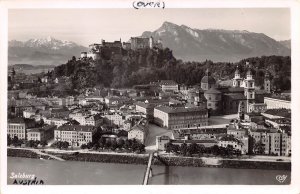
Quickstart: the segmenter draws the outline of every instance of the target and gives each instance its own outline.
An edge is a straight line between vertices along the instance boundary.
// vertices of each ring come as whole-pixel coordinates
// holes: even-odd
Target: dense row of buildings
[[[156,148],[159,150],[166,150],[165,146],[168,142],[176,145],[196,143],[205,147],[211,147],[215,145],[226,148],[229,145],[235,149],[241,151],[241,154],[246,154],[250,153],[281,156],[291,156],[291,124],[290,109],[270,109],[262,113],[247,113],[249,120],[242,121],[238,120],[233,120],[227,127],[223,128],[200,127],[173,129],[171,137],[165,136],[157,136],[156,141]]]
[[[144,85],[136,86],[132,89],[123,89],[87,88],[78,96],[56,96],[38,97],[27,90],[14,88],[8,91],[8,133],[12,138],[16,136],[18,139],[46,141],[67,141],[72,146],[79,146],[92,142],[99,131],[108,131],[114,134],[125,130],[128,139],[136,139],[144,144],[151,131],[148,124],[150,122],[167,129],[172,133],[172,137],[163,136],[157,138],[157,149],[164,150],[164,145],[169,142],[177,145],[195,143],[210,147],[216,145],[223,147],[230,145],[234,148],[240,150],[242,154],[246,154],[250,151],[263,152],[260,154],[291,155],[290,145],[291,131],[290,111],[291,107],[290,94],[272,95],[270,77],[265,71],[264,89],[260,89],[255,86],[255,79],[250,65],[246,63],[246,72],[242,72],[237,67],[230,86],[225,86],[215,79],[208,69],[198,85],[192,86],[181,85],[172,80],[160,80]],[[121,54],[125,50],[133,50],[145,48],[161,48],[160,42],[156,42],[151,38],[135,38],[126,43],[119,41],[107,42],[103,40],[101,44],[90,45],[90,53],[82,53],[81,58],[96,58],[98,54],[105,53],[107,48],[115,55]],[[225,128],[209,128],[211,115],[238,114],[238,122],[232,122]],[[51,80],[45,76],[40,80],[44,84],[59,84],[58,80]],[[18,76],[14,74],[11,81],[15,84]],[[243,79],[241,73],[247,75]]]

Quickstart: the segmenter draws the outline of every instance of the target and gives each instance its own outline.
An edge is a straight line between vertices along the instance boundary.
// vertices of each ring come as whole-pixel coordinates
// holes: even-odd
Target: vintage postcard
[[[250,2],[232,1],[230,5],[223,2],[191,1],[184,2],[132,0],[112,3],[107,1],[70,1],[54,2],[22,1],[1,1],[1,43],[1,90],[1,193],[29,192],[57,192],[59,187],[48,187],[62,185],[76,193],[87,190],[120,192],[172,192],[211,193],[231,192],[258,193],[299,193],[297,174],[299,170],[299,131],[296,126],[299,106],[296,82],[299,78],[299,57],[297,53],[299,38],[299,26],[296,21],[299,17],[299,1],[280,1],[257,4]],[[139,185],[151,185],[147,187],[136,187]],[[131,185],[132,190],[123,185]]]

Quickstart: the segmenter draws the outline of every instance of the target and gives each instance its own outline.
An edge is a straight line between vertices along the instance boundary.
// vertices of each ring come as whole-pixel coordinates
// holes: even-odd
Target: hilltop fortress
[[[97,43],[96,43],[89,45],[89,51],[87,52],[81,52],[81,58],[91,58],[94,60],[99,59],[102,54],[105,53],[107,54],[108,49],[110,51],[109,54],[114,55],[122,55],[122,51],[125,50],[135,50],[148,48],[153,49],[161,49],[163,48],[161,40],[155,41],[154,41],[153,37],[147,38],[149,37],[131,37],[129,41],[127,42],[122,42],[121,39],[118,41],[111,42],[107,42],[103,39],[101,40],[101,44]]]

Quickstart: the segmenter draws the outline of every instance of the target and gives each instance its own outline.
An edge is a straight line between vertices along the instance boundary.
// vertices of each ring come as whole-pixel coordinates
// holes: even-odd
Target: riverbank
[[[207,167],[222,168],[230,168],[253,169],[278,170],[291,170],[291,162],[285,162],[279,161],[275,162],[269,161],[257,161],[232,159],[210,158],[205,158],[185,157],[165,155],[159,155],[158,157],[154,157],[153,164],[156,165],[179,166]],[[46,152],[60,158],[65,160],[76,161],[93,162],[112,163],[135,164],[141,164],[146,165],[149,158],[147,154],[122,154],[112,153],[108,154],[99,152],[100,153],[92,153],[70,152],[53,152]],[[30,150],[9,148],[8,147],[7,154],[10,158],[11,157],[40,158],[41,156]],[[51,159],[49,158],[43,158],[46,159]]]

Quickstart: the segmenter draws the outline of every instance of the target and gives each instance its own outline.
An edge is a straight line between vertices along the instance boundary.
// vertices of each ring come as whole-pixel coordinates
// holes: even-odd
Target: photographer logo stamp
[[[284,183],[287,177],[287,175],[277,175],[276,178],[277,181],[281,183]]]

